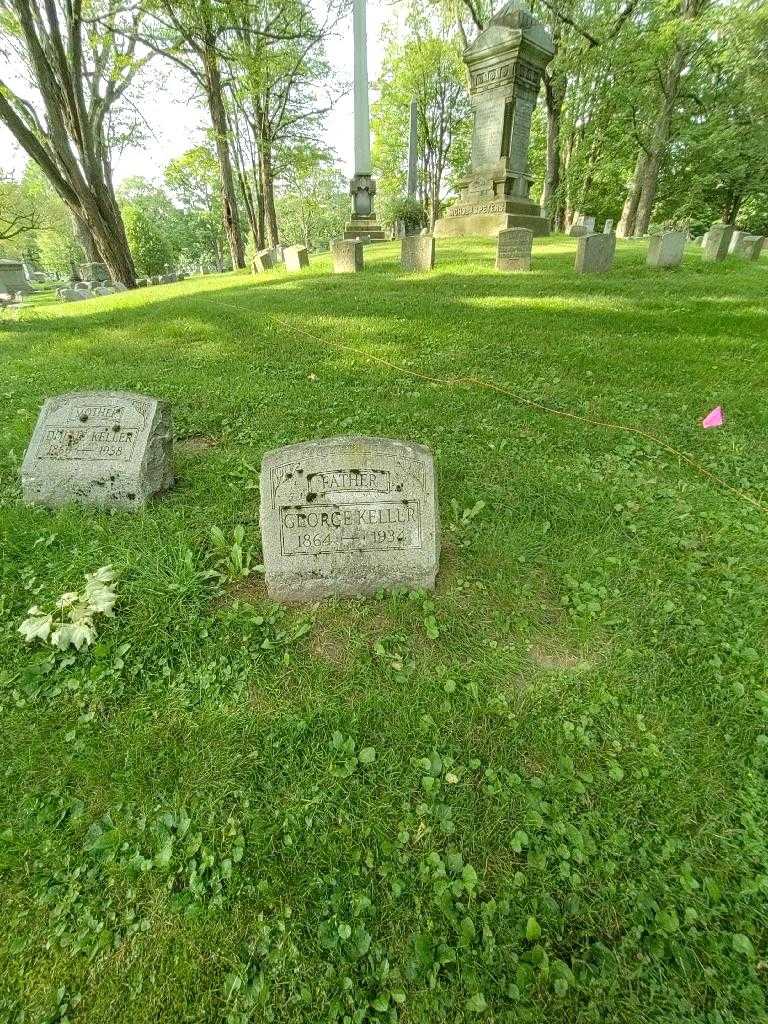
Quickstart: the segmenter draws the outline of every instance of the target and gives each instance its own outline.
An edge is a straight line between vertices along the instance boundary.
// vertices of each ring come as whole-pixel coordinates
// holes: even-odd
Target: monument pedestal
[[[550,234],[549,219],[542,215],[542,208],[531,202],[522,200],[494,198],[483,202],[460,200],[446,211],[446,215],[435,222],[434,233],[435,237],[451,237],[469,235],[496,236],[500,231],[513,227],[522,227],[532,231],[535,236],[545,236]]]
[[[344,233],[344,239],[349,240],[359,239],[364,242],[383,241],[387,239],[384,231],[373,216],[369,217],[353,216],[346,226]]]

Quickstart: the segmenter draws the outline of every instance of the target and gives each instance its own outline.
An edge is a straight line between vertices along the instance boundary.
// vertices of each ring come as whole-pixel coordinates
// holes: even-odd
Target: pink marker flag
[[[707,415],[701,422],[702,427],[705,429],[723,426],[725,419],[724,414],[721,406],[718,406],[710,412]]]

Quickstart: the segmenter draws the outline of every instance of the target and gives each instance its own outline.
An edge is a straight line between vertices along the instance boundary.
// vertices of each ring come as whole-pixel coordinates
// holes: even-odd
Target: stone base
[[[386,241],[386,235],[384,231],[374,218],[356,218],[354,216],[346,226],[343,237],[347,240],[352,240],[359,239],[364,242],[381,241]]]
[[[451,237],[469,235],[496,236],[500,231],[515,227],[527,228],[533,232],[534,236],[546,236],[550,234],[549,219],[538,214],[539,208],[530,203],[530,213],[508,209],[516,203],[486,203],[486,207],[497,205],[502,208],[497,211],[471,213],[442,217],[435,222],[434,233],[435,237]],[[460,208],[465,204],[456,204]]]

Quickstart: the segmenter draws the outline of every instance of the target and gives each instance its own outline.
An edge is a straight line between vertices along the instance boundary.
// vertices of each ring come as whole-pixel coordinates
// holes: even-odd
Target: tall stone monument
[[[354,93],[354,141],[355,173],[350,182],[350,194],[352,198],[352,217],[345,230],[344,237],[348,239],[358,238],[364,241],[385,240],[385,235],[374,214],[374,198],[376,187],[372,174],[368,86],[366,22],[366,0],[353,0]]]
[[[436,236],[477,234],[492,235],[510,227],[526,227],[539,236],[549,234],[549,225],[540,208],[528,197],[532,180],[527,165],[531,123],[543,70],[552,59],[555,51],[552,39],[544,28],[518,0],[510,0],[463,53],[470,75],[470,92],[474,113],[470,174],[463,184],[459,199],[434,226]]]

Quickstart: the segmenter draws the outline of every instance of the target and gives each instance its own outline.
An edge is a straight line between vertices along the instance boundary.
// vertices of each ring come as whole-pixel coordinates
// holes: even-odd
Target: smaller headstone
[[[0,292],[11,294],[30,294],[33,290],[27,278],[23,261],[11,259],[0,259]]]
[[[177,279],[177,275],[174,271],[169,273],[161,276],[160,283],[176,283]]]
[[[181,271],[177,273],[176,278],[177,276],[177,281],[181,281],[188,278],[189,274],[185,271]]]
[[[44,403],[22,465],[21,476],[23,496],[26,503],[57,507],[72,502],[95,506],[138,509],[153,495],[169,487],[173,482],[170,458],[172,444],[170,410],[168,404],[148,396],[125,392],[69,392],[49,399]]]
[[[290,272],[295,272],[303,270],[309,266],[309,256],[307,248],[301,245],[287,246],[283,251],[283,256],[286,270]]]
[[[93,283],[89,281],[77,281],[73,283],[73,287],[77,290],[82,291],[89,292],[93,290]]]
[[[111,286],[114,292],[124,292],[128,290],[127,286],[122,282],[116,281]]]
[[[682,261],[687,235],[685,231],[667,231],[660,234],[653,235],[650,240],[647,258],[647,265],[654,267],[678,267]]]
[[[588,273],[605,272],[611,269],[614,259],[616,243],[616,236],[612,234],[588,234],[578,238],[575,271],[579,273]]]
[[[586,216],[576,211],[568,233],[573,237],[580,237],[594,232],[596,220],[595,216]]]
[[[718,262],[724,260],[727,255],[733,231],[733,226],[717,222],[712,224],[705,237],[702,253],[702,260],[706,262]]]
[[[608,219],[604,222],[603,231],[604,234],[608,234],[613,233],[614,223],[613,219]]]
[[[364,266],[363,243],[356,239],[332,240],[331,249],[334,273],[351,273],[362,271]]]
[[[745,259],[752,260],[757,259],[762,249],[762,236],[752,235],[743,231],[735,231],[729,245],[729,253]]]
[[[764,244],[764,236],[751,236],[749,243],[745,247],[745,258],[754,261],[759,260]]]
[[[253,259],[252,268],[254,273],[263,273],[273,268],[273,252],[269,248],[256,252]]]
[[[264,454],[260,479],[260,523],[267,590],[270,598],[282,601],[315,601],[323,597],[368,594],[396,586],[427,590],[433,588],[439,560],[439,530],[434,463],[431,451],[422,445],[375,437],[335,437],[292,445]]]
[[[435,238],[431,235],[407,235],[401,241],[401,267],[404,272],[424,272],[433,269],[435,262]]]
[[[147,287],[151,283],[150,279],[146,278],[137,278],[136,281],[136,287],[138,288]]]
[[[64,288],[59,290],[59,296],[64,302],[78,301],[86,299],[90,296],[90,292],[82,289]]]
[[[106,284],[109,280],[109,274],[106,267],[103,263],[93,262],[79,265],[78,269],[83,280],[89,282],[93,285],[99,285]]]
[[[533,239],[533,233],[530,229],[513,227],[499,231],[497,247],[496,269],[502,271],[530,271]]]
[[[110,287],[104,286],[98,286],[92,289],[91,295],[100,296],[108,296],[114,294],[114,289]]]

